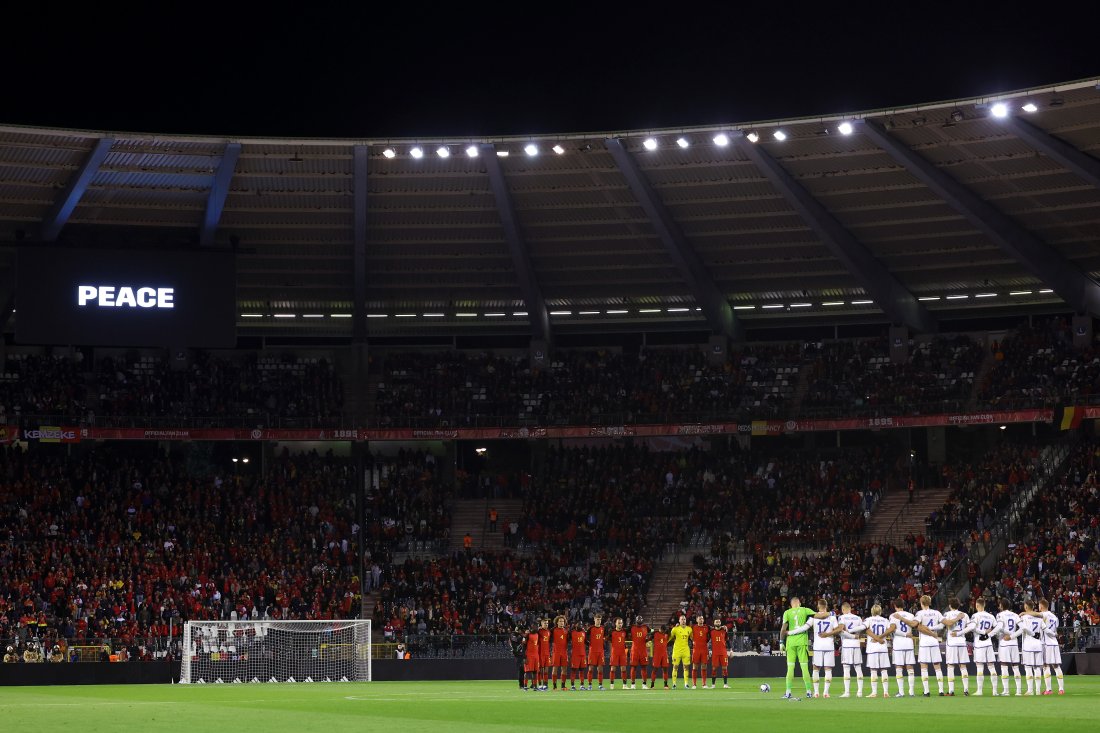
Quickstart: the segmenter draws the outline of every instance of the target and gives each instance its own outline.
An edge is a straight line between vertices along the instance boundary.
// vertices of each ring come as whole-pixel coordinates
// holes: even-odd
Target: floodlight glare
[[[719,133],[713,138],[713,142],[719,146],[724,146],[728,145],[729,141],[728,136],[724,133]]]
[[[1029,102],[1022,106],[1022,110],[1029,113],[1033,113],[1037,111],[1038,107],[1033,103]]]
[[[560,155],[564,154],[565,150],[564,147],[559,144],[555,144],[552,149],[555,154]]]
[[[471,158],[475,158],[479,156],[479,148],[475,145],[471,145],[466,148],[466,155]]]
[[[787,136],[785,132],[781,130],[776,130],[773,134],[773,136],[776,140],[781,141],[786,140]]]
[[[413,147],[410,151],[410,155],[415,159],[419,159],[423,157],[423,150],[418,147]]]
[[[643,143],[644,148],[649,151],[657,150],[657,141],[653,138],[647,138]]]
[[[758,142],[759,138],[758,133],[754,132],[749,132],[746,136],[750,142],[754,143]]]
[[[437,155],[441,158],[448,158],[450,155],[449,147],[448,149],[446,146],[441,146],[436,150]]]
[[[392,148],[387,148],[383,150],[383,156],[388,159],[393,159],[396,155],[396,151]]]
[[[539,151],[538,146],[530,142],[524,149],[527,155],[531,157],[537,156]]]
[[[838,124],[838,130],[841,134],[846,136],[851,135],[853,131],[853,127],[851,123],[847,121]]]
[[[991,113],[994,117],[1001,118],[1007,117],[1008,113],[1008,106],[1002,102],[998,102],[991,107]]]
[[[680,148],[685,149],[689,146],[689,141],[683,137],[679,137],[676,142]]]

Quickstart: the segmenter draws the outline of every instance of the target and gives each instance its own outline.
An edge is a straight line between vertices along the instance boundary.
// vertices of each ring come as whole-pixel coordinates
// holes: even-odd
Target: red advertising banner
[[[804,432],[895,429],[901,428],[967,426],[1018,423],[1050,423],[1054,417],[1053,409],[1028,409],[1023,410],[970,413],[802,420],[760,420],[748,422],[725,422],[612,426],[577,426],[498,428],[286,429],[178,428],[139,428],[62,427],[42,426],[37,429],[21,429],[16,426],[0,426],[0,444],[18,440],[65,443],[87,440],[222,441],[423,441],[570,438],[608,438],[739,434],[757,436],[771,436]],[[1081,408],[1086,419],[1100,418],[1100,406]]]

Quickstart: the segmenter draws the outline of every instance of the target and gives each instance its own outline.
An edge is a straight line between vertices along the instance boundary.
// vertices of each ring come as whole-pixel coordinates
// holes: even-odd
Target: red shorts
[[[706,664],[708,655],[707,650],[703,649],[698,650],[693,650],[692,655],[692,664]]]
[[[603,649],[601,648],[597,650],[591,650],[588,657],[588,664],[591,666],[603,666],[605,663],[605,655]]]
[[[586,661],[584,657],[573,657],[571,660],[571,668],[582,668],[586,666]]]
[[[540,668],[540,664],[538,659],[534,657],[526,657],[524,665],[524,672],[538,672]]]
[[[551,658],[548,654],[540,658],[540,665],[543,669],[551,666]]]
[[[631,654],[630,661],[630,666],[645,666],[648,662],[648,658],[644,655],[639,655]]]
[[[670,665],[667,655],[663,656],[654,656],[652,662],[652,666],[655,668],[668,668]]]
[[[724,650],[720,652],[712,654],[711,659],[711,667],[726,668],[728,664],[728,658]]]
[[[567,664],[567,655],[565,651],[562,651],[554,653],[550,666],[561,667],[565,667]]]
[[[625,648],[621,649],[611,649],[610,664],[612,666],[627,666],[627,657]]]

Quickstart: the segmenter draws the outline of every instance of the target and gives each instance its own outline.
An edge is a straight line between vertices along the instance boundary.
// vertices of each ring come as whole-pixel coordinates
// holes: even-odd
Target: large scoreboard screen
[[[43,246],[23,246],[18,249],[16,299],[16,338],[19,343],[63,345],[232,347],[236,344],[236,273],[234,254],[221,252],[146,250],[113,250]]]

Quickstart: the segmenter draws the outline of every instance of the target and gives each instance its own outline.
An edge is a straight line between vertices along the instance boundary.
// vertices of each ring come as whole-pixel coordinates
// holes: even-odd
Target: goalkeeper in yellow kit
[[[681,613],[678,625],[674,626],[670,633],[670,638],[674,641],[671,662],[672,688],[677,687],[675,682],[677,665],[680,665],[684,688],[687,688],[688,675],[691,663],[690,641],[692,637],[692,628],[687,625],[687,616]]]

